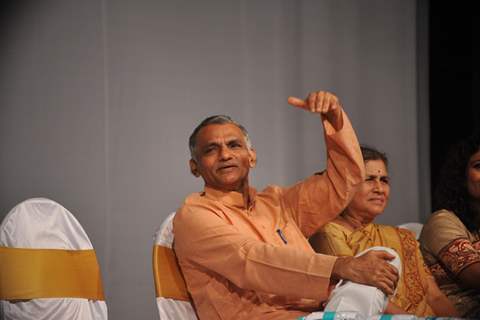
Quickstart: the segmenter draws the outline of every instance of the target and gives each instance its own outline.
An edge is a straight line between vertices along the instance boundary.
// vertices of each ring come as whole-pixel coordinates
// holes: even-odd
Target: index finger
[[[388,263],[385,266],[386,273],[387,277],[388,277],[394,281],[397,281],[399,277],[399,273],[397,268]]]
[[[387,281],[383,281],[378,283],[379,287],[377,287],[387,295],[393,295],[395,291],[395,284]]]
[[[395,257],[395,256],[391,254],[386,251],[382,250],[372,250],[377,257],[382,259],[385,260],[390,261],[396,258]]]
[[[289,99],[287,100],[290,105],[304,109],[308,108],[307,107],[306,102],[302,99],[291,96],[287,98]]]

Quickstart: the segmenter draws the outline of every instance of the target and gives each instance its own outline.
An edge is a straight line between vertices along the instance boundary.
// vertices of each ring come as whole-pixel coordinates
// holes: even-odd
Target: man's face
[[[256,155],[254,150],[248,147],[243,133],[236,125],[228,123],[229,124],[214,124],[208,125],[199,131],[196,140],[195,152],[196,160],[190,159],[190,166],[192,173],[196,176],[202,176],[206,186],[219,190],[228,191],[235,191],[242,192],[248,185],[248,177],[249,169],[254,167],[256,162]]]

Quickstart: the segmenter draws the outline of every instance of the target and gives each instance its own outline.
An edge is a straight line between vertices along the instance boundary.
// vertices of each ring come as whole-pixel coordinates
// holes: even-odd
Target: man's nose
[[[223,160],[227,160],[231,158],[232,156],[231,150],[226,146],[224,146],[220,148],[220,158]]]

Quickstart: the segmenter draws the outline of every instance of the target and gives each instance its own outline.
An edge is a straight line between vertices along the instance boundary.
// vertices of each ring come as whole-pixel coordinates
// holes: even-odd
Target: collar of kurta
[[[204,187],[204,195],[209,198],[219,201],[225,204],[243,209],[247,209],[245,205],[244,201],[243,196],[240,192],[234,191],[224,191],[208,187]],[[249,187],[249,195],[250,203],[248,209],[250,209],[254,206],[256,198],[257,193],[255,188]]]

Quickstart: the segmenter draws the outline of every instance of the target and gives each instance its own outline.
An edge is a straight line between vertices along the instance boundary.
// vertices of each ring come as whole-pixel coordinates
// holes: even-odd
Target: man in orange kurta
[[[247,130],[226,116],[216,116],[205,119],[194,131],[190,138],[190,149],[192,156],[190,167],[193,175],[202,177],[205,183],[204,192],[188,195],[174,220],[174,249],[198,315],[202,320],[229,319],[293,319],[319,309],[322,302],[327,299],[332,283],[339,279],[344,279],[375,286],[389,294],[393,292],[398,276],[397,271],[387,262],[394,257],[385,252],[373,251],[358,258],[346,257],[339,258],[315,253],[306,239],[338,215],[348,204],[364,175],[364,166],[357,139],[349,121],[336,96],[327,92],[320,91],[311,93],[306,100],[290,97],[288,103],[321,116],[323,124],[328,157],[327,168],[323,173],[314,175],[288,188],[270,186],[260,192],[249,186],[248,179],[249,170],[255,166],[256,154],[250,143]]]

